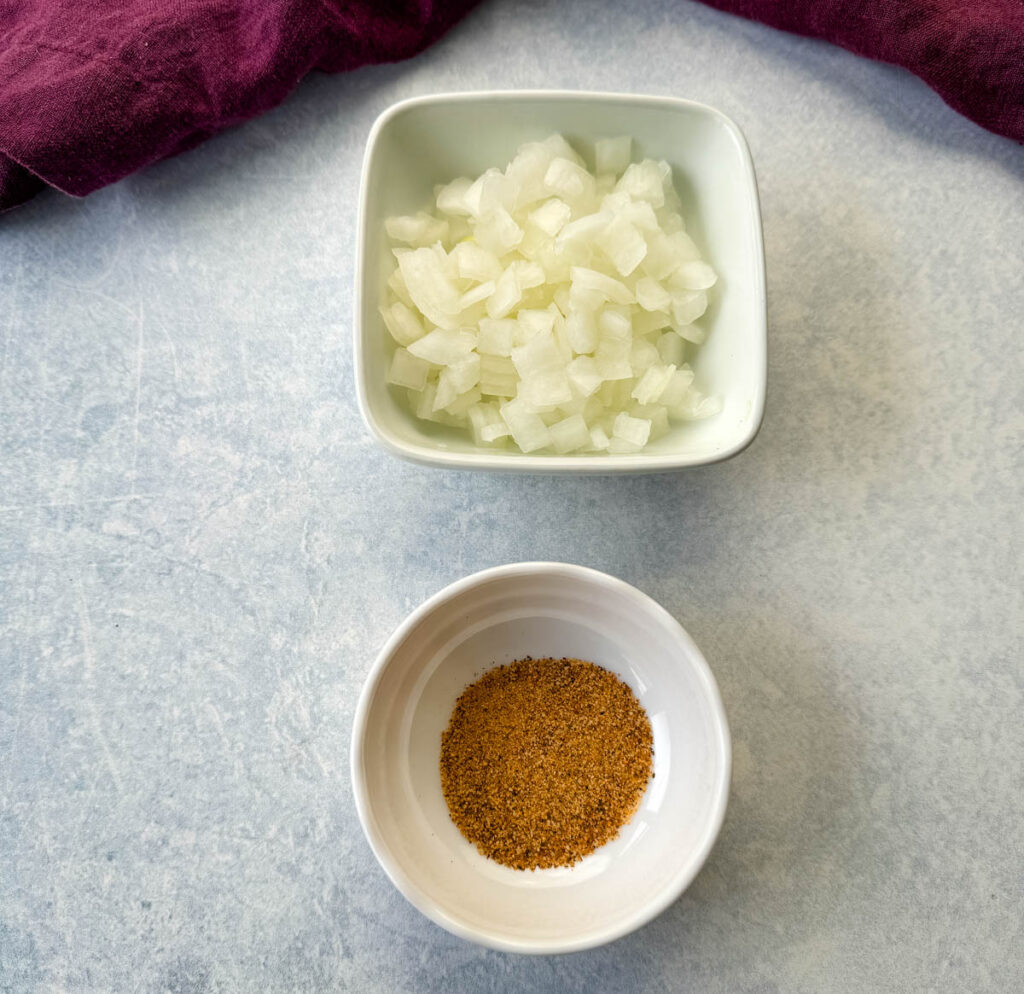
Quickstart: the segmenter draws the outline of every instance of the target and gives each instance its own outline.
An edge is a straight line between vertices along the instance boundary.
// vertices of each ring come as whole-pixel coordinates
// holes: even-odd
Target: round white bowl
[[[374,853],[396,887],[423,914],[458,936],[504,951],[539,954],[575,951],[605,944],[645,924],[672,903],[694,878],[710,852],[725,814],[730,778],[730,739],[717,685],[701,653],[682,627],[656,602],[624,582],[591,569],[558,563],[521,563],[483,571],[450,585],[415,610],[389,639],[373,666],[357,707],[352,742],[352,776],[357,812]],[[654,736],[654,776],[637,812],[617,838],[571,868],[530,871],[511,870],[482,856],[451,822],[441,787],[439,765],[441,736],[459,693],[489,667],[524,657],[579,657],[609,669],[630,685],[650,717]]]

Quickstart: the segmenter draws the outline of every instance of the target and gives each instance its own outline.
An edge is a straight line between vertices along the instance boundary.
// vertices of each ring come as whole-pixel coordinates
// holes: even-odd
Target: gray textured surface
[[[81,203],[49,194],[0,224],[0,991],[692,991],[697,992],[1010,991],[1024,986],[1020,562],[1023,150],[958,118],[912,76],[690,5],[492,3],[415,63],[309,81],[282,109]],[[354,407],[349,340],[354,206],[362,144],[374,116],[393,100],[416,93],[494,85],[624,89],[697,97],[731,113],[748,134],[762,186],[771,322],[770,397],[763,433],[736,461],[676,476],[630,479],[499,478],[435,472],[398,463],[373,447]],[[601,951],[539,961],[499,955],[458,941],[418,916],[386,881],[361,837],[351,799],[346,757],[355,698],[378,646],[410,608],[445,583],[478,568],[532,557],[601,567],[637,584],[675,612],[706,652],[722,688],[735,736],[735,780],[727,824],[707,867],[686,895],[651,926]]]

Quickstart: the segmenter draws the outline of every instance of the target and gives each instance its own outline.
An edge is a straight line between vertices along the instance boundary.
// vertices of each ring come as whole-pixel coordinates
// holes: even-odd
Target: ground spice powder
[[[653,774],[653,737],[648,716],[628,686],[606,669],[578,659],[525,659],[490,669],[460,695],[442,738],[440,767],[442,786],[452,819],[465,837],[487,857],[520,870],[572,865],[613,838],[634,813]]]

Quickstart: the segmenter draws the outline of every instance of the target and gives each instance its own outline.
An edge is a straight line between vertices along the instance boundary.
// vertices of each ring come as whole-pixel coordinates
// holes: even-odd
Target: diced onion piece
[[[513,433],[509,430],[509,426],[503,421],[500,425],[486,425],[480,433],[480,437],[485,443],[494,442],[501,438],[507,438]]]
[[[630,343],[622,343],[605,339],[600,342],[594,356],[598,372],[605,381],[632,380],[633,374],[632,366],[630,362]]]
[[[680,229],[667,233],[666,238],[666,246],[673,259],[677,260],[680,266],[686,263],[700,261],[700,252],[693,240],[684,230]]]
[[[463,427],[466,419],[462,416],[455,416],[443,409],[432,410],[432,405],[436,396],[437,382],[428,382],[427,388],[420,394],[411,393],[411,397],[416,397],[414,404],[417,416],[423,420],[450,426]]]
[[[632,343],[630,354],[630,362],[634,375],[641,376],[649,368],[658,362],[660,357],[656,346],[652,343],[643,339],[635,339]]]
[[[417,247],[430,245],[438,241],[443,241],[448,235],[448,221],[437,219],[420,210],[416,215],[391,217],[385,220],[385,230],[389,237],[396,241],[403,242]]]
[[[466,195],[473,184],[472,180],[465,177],[460,177],[438,190],[436,197],[437,209],[443,213],[454,215],[467,215],[471,213],[466,203]]]
[[[630,164],[631,154],[631,139],[627,136],[596,140],[595,145],[595,155],[596,173],[601,174],[621,175]]]
[[[609,211],[601,211],[596,213],[585,215],[565,225],[559,233],[556,239],[556,249],[564,250],[568,245],[574,242],[587,242],[591,241],[601,234],[612,221],[615,216]]]
[[[669,193],[675,193],[670,189],[666,195],[666,207],[656,212],[660,230],[668,234],[673,234],[679,231],[685,231],[685,223],[683,217],[675,210],[669,208],[670,200]]]
[[[492,279],[488,281],[480,284],[462,295],[459,299],[459,306],[461,312],[478,303],[485,301],[494,293],[495,287],[495,283]]]
[[[496,280],[502,274],[502,268],[497,256],[483,248],[473,242],[466,241],[455,245],[449,256],[454,260],[459,277],[476,281],[481,283]]]
[[[601,399],[599,391],[588,397],[583,399],[583,405],[580,412],[589,425],[593,426],[599,423],[600,419],[606,414],[605,406]]]
[[[672,325],[672,320],[669,314],[663,311],[656,311],[650,312],[639,310],[633,314],[632,321],[634,334],[641,335],[646,335],[654,331],[659,331]]]
[[[434,402],[437,390],[437,381],[432,382],[428,381],[423,390],[419,393],[415,402],[414,410],[417,417],[422,420],[433,420]]]
[[[611,307],[605,307],[598,316],[597,323],[600,334],[605,337],[628,342],[630,338],[632,329],[632,323],[629,315],[622,310]]]
[[[455,389],[457,394],[462,394],[472,389],[479,382],[481,369],[481,357],[475,353],[471,353],[448,365],[441,373],[441,378],[447,378]]]
[[[571,400],[564,402],[558,406],[555,418],[557,421],[557,416],[568,417],[574,414],[579,414],[582,416],[587,403],[587,398],[576,396],[574,390],[574,395]],[[548,425],[555,423],[553,419]]]
[[[646,201],[654,207],[661,207],[665,201],[663,173],[657,164],[649,159],[642,162],[629,165],[614,190],[628,193],[633,199]]]
[[[498,207],[477,223],[474,232],[474,237],[480,246],[500,257],[511,251],[523,240],[524,232],[504,207]]]
[[[581,415],[575,414],[550,426],[549,431],[553,448],[560,454],[564,454],[583,448],[591,442],[590,431]]]
[[[477,445],[490,445],[510,434],[507,426],[501,417],[496,404],[479,402],[469,406],[466,412]]]
[[[528,223],[551,237],[556,236],[571,219],[571,208],[563,201],[557,198],[552,198],[530,213],[528,217]]]
[[[635,292],[638,304],[646,311],[665,311],[669,309],[672,302],[672,298],[668,291],[655,280],[649,277],[643,277],[637,281]]]
[[[618,211],[620,216],[627,220],[640,230],[649,233],[656,233],[659,229],[659,224],[654,209],[647,203],[642,201],[636,202],[631,200]]]
[[[400,301],[395,301],[391,306],[380,310],[382,317],[389,332],[398,344],[406,347],[416,341],[424,335],[424,328],[416,314]]]
[[[596,240],[602,250],[612,263],[620,275],[627,276],[634,271],[646,255],[647,247],[645,240],[636,227],[623,217],[618,216],[603,230]]]
[[[610,409],[610,416],[612,420],[616,411],[625,409],[629,407],[632,383],[629,379],[618,381],[609,381],[604,383],[600,389],[598,395],[604,406]],[[608,426],[611,431],[611,419]]]
[[[658,402],[669,408],[677,408],[684,400],[694,379],[694,373],[689,367],[685,366],[675,370],[666,386],[658,398]]]
[[[524,404],[525,409],[538,413],[545,412],[572,401],[573,393],[565,368],[561,367],[537,371],[523,377],[519,385],[517,396]]]
[[[462,416],[466,415],[469,409],[477,404],[481,401],[481,391],[475,387],[459,395],[447,405],[445,409],[447,413],[458,416]]]
[[[591,353],[596,348],[598,339],[596,324],[593,313],[588,311],[574,311],[570,313],[565,322],[566,334],[571,347],[575,353],[582,354]]]
[[[508,208],[514,208],[516,191],[514,181],[510,181],[500,170],[493,168],[488,170],[472,183],[463,195],[463,202],[470,215],[476,219],[485,218],[500,210],[508,215]]]
[[[509,356],[515,341],[515,335],[518,329],[518,322],[514,319],[501,319],[483,318],[479,323],[479,327],[477,343],[477,351],[482,354],[497,356]]]
[[[595,182],[594,177],[581,166],[566,158],[559,157],[552,160],[545,174],[544,184],[552,193],[569,202],[580,202],[589,196],[593,197]]]
[[[501,405],[500,412],[512,435],[514,441],[525,454],[547,447],[551,443],[550,434],[547,426],[538,414],[526,411],[522,402],[518,400],[513,400]]]
[[[674,319],[674,327],[678,332],[681,325],[689,325],[703,315],[707,307],[707,294],[702,290],[682,290],[672,294],[672,312]]]
[[[685,340],[697,345],[703,344],[706,337],[706,333],[703,328],[695,324],[691,323],[689,324],[675,324],[673,327],[675,333]]]
[[[673,274],[673,284],[684,290],[705,290],[714,285],[717,280],[717,275],[707,263],[697,260],[690,260],[682,263]]]
[[[387,281],[387,286],[395,296],[397,300],[410,307],[415,307],[414,303],[409,295],[399,268],[395,268],[391,274]]]
[[[648,235],[647,239],[648,251],[641,265],[644,272],[651,278],[656,281],[664,280],[677,268],[681,261],[673,250],[673,246],[662,229]]]
[[[511,350],[511,359],[519,375],[524,379],[537,372],[562,368],[564,364],[556,343],[551,332],[536,334],[524,344]]]
[[[584,355],[572,360],[567,367],[568,377],[572,386],[581,397],[589,397],[599,388],[604,380],[598,369],[597,362],[593,357]]]
[[[494,378],[489,375],[481,378],[480,389],[483,395],[499,398],[508,399],[515,397],[518,391],[519,383],[518,378],[504,379]]]
[[[584,161],[563,136],[556,133],[548,137],[540,144],[549,152],[551,159],[558,158],[567,159],[578,166],[583,167]]]
[[[449,371],[446,367],[441,373],[438,380],[432,408],[433,413],[446,408],[456,400],[459,392],[454,383]]]
[[[685,347],[682,339],[675,331],[666,331],[657,339],[657,347],[661,361],[667,365],[679,366],[683,361],[685,353]]]
[[[516,387],[519,382],[519,378],[511,359],[503,355],[480,355],[480,388],[485,393],[495,394],[508,397],[515,396]],[[507,393],[501,388],[509,388]]]
[[[440,327],[453,327],[452,323],[459,310],[458,302],[459,294],[436,253],[430,248],[420,248],[402,254],[398,261],[407,290],[416,307],[431,321]]]
[[[616,416],[613,427],[613,438],[636,446],[638,451],[647,443],[651,429],[651,421],[647,419],[635,418],[623,411]]]
[[[527,261],[513,261],[510,266],[520,290],[522,291],[543,285],[546,279],[543,267],[536,263]]]
[[[515,270],[510,267],[504,271],[495,284],[495,291],[487,302],[486,307],[487,313],[492,319],[503,318],[511,312],[522,298],[522,292],[516,279]]]
[[[599,291],[585,288],[578,284],[572,283],[569,292],[569,312],[588,313],[595,313],[607,300],[606,296]]]
[[[632,398],[645,405],[657,402],[669,384],[676,369],[675,365],[664,366],[656,364],[648,367],[631,393]]]
[[[436,365],[446,365],[454,363],[465,357],[472,352],[476,342],[476,335],[469,331],[436,329],[408,346],[409,351],[414,355]]]
[[[521,146],[505,172],[506,177],[518,187],[517,209],[522,209],[550,195],[544,181],[549,166],[553,159],[561,157],[580,164],[581,160],[561,135],[553,135],[541,142],[532,142]]]
[[[608,436],[604,430],[599,426],[595,426],[590,430],[591,446],[595,451],[606,451],[609,447],[610,441]]]
[[[492,443],[497,440],[510,436],[511,432],[507,425],[503,422],[491,424],[484,427],[481,432],[481,437],[484,443]]]
[[[503,397],[514,397],[518,388],[519,378],[510,359],[506,357],[490,355],[480,355],[480,378],[479,385],[482,393],[487,395]]]
[[[517,319],[521,332],[522,341],[518,344],[523,344],[537,335],[551,333],[554,327],[554,316],[549,310],[529,309],[520,309]]]
[[[669,429],[669,422],[667,408],[659,404],[652,404],[644,405],[639,403],[632,406],[629,412],[632,417],[649,421],[651,426],[648,443],[655,441],[668,433]]]
[[[426,361],[411,354],[404,348],[399,347],[395,352],[388,373],[388,383],[398,386],[416,390],[424,389],[430,369],[430,364]]]
[[[633,303],[635,299],[633,294],[625,284],[611,277],[589,268],[576,266],[571,269],[571,278],[574,285],[586,290],[591,290],[601,294],[607,299],[616,303],[623,304]]]

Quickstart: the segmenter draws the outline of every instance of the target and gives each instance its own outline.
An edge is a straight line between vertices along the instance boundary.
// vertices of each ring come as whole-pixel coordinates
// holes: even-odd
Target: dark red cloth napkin
[[[312,68],[332,73],[412,56],[448,30],[477,0],[0,0],[0,211],[24,202],[47,184],[79,197],[277,105]],[[1024,142],[1024,0],[703,0],[713,6],[790,31],[826,39],[859,54],[904,66],[933,86],[952,107],[993,131]]]
[[[954,109],[989,130],[1024,143],[1024,0],[701,0],[710,6],[794,33],[826,40],[868,58],[901,66],[920,77]]]
[[[0,212],[24,202],[47,184],[72,195],[82,196],[156,161],[192,147],[221,130],[255,116],[280,103],[312,68],[334,73],[412,56],[438,38],[475,4],[476,0],[0,0]]]

